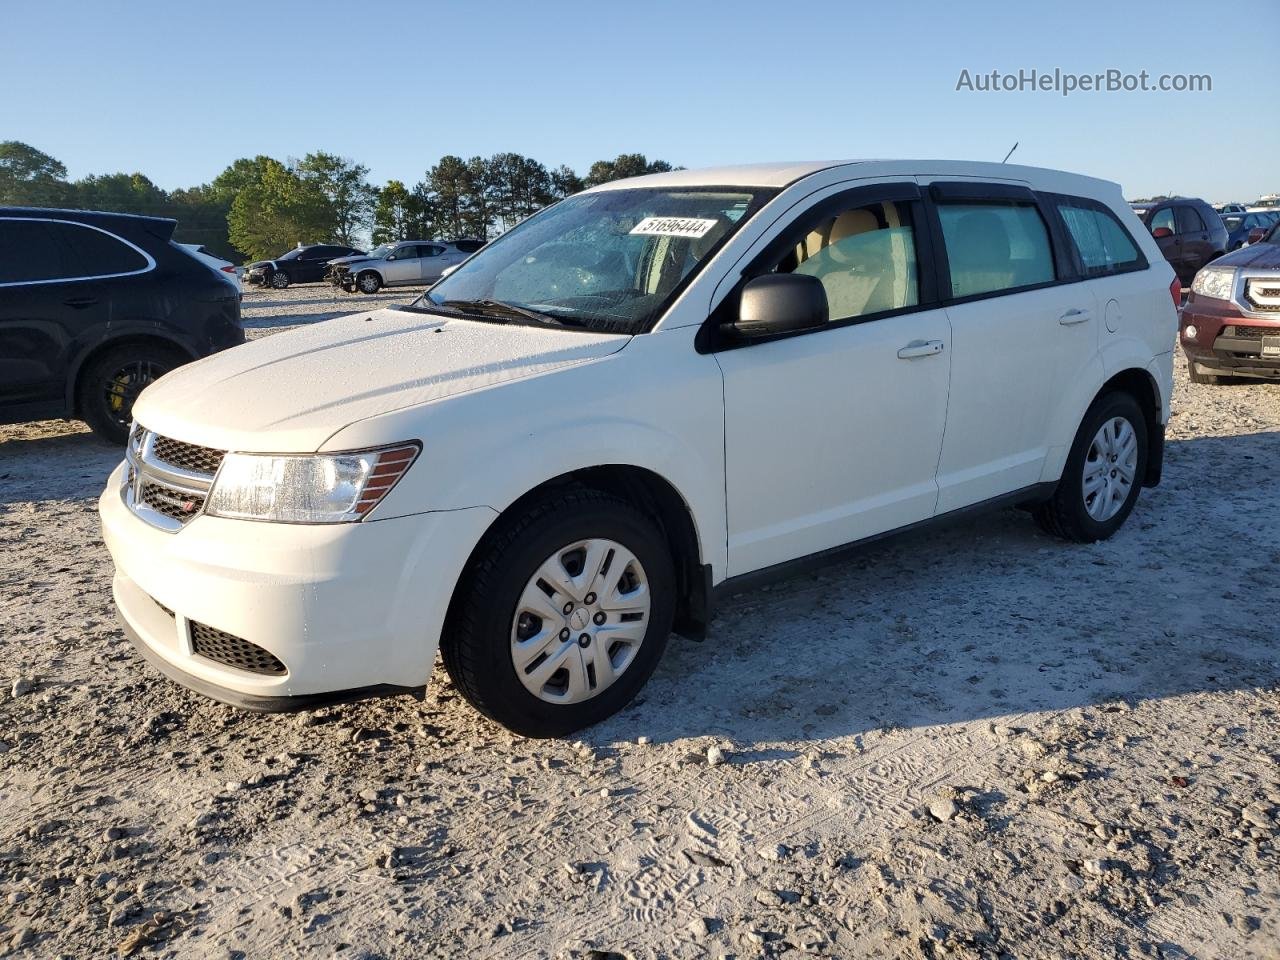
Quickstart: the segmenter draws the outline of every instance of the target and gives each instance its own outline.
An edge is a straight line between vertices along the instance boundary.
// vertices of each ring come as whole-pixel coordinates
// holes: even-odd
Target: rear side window
[[[453,246],[460,251],[467,253],[473,253],[485,246],[485,242],[480,240],[458,240],[453,242]]]
[[[1048,230],[1037,208],[1031,204],[988,201],[968,203],[942,203],[937,207],[950,269],[951,297],[959,298],[1027,287],[1054,281],[1056,277]]]
[[[1189,206],[1180,206],[1176,208],[1177,212],[1178,233],[1191,233],[1200,232],[1206,229],[1204,222],[1196,210]]]
[[[439,256],[445,252],[445,248],[437,245],[419,247],[419,256],[426,257],[434,257]]]
[[[148,265],[146,259],[136,250],[109,234],[86,227],[63,223],[54,225],[71,251],[72,262],[78,276],[107,276],[134,272],[145,269]]]
[[[1147,266],[1146,260],[1127,231],[1110,210],[1093,201],[1075,198],[1057,201],[1057,207],[1078,255],[1082,271],[1086,277],[1102,276],[1142,269]]]
[[[135,249],[109,234],[78,224],[40,220],[8,219],[0,221],[0,283],[34,282],[110,276],[141,271],[149,266],[147,259]]]

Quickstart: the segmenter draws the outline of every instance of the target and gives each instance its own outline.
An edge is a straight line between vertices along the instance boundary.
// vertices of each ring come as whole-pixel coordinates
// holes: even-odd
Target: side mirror
[[[745,336],[756,337],[802,330],[820,326],[828,322],[829,308],[825,289],[818,278],[801,274],[768,274],[750,280],[742,289],[738,317],[733,325],[737,332]]]
[[[1165,227],[1157,227],[1152,230],[1152,236],[1157,239],[1161,239],[1169,237],[1173,235],[1173,231],[1169,228]]]
[[[1247,242],[1250,244],[1260,242],[1266,234],[1266,228],[1260,227],[1255,227],[1250,230]]]

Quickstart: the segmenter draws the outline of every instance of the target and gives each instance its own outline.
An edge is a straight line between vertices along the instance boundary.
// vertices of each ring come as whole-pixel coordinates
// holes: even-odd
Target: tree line
[[[0,205],[79,208],[176,218],[175,241],[204,244],[212,253],[237,261],[271,258],[299,243],[333,242],[359,246],[368,238],[375,244],[400,239],[490,238],[552,202],[590,186],[626,177],[673,170],[672,164],[636,153],[594,162],[583,177],[564,164],[551,170],[537,160],[511,152],[467,159],[451,155],[440,158],[412,187],[394,179],[379,187],[369,181],[367,166],[321,150],[284,162],[264,155],[237,159],[209,183],[166,192],[141,173],[115,173],[68,180],[66,166],[52,156],[20,141],[0,141]]]

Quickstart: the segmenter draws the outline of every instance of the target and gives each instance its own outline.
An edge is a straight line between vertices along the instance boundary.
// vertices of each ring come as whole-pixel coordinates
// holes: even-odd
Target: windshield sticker
[[[717,224],[717,220],[685,217],[645,217],[628,233],[644,235],[684,237],[694,239],[702,238]]]

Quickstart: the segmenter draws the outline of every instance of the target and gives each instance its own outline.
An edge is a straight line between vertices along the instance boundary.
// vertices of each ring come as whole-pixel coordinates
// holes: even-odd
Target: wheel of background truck
[[[114,347],[92,361],[81,371],[77,385],[77,412],[98,437],[121,446],[125,443],[132,416],[132,407],[138,395],[145,387],[165,373],[188,361],[176,348],[148,342]]]
[[[287,272],[283,270],[275,270],[272,274],[270,280],[270,286],[275,289],[284,289],[288,287],[290,283],[290,278]]]
[[[662,533],[646,515],[622,499],[589,489],[553,492],[500,524],[484,539],[456,592],[440,645],[445,668],[464,697],[480,712],[519,734],[534,737],[561,736],[605,719],[629,703],[653,673],[668,640],[675,609],[675,578],[672,557]]]
[[[1121,526],[1132,510],[1141,488],[1146,466],[1148,437],[1145,417],[1138,403],[1130,393],[1117,391],[1105,394],[1096,400],[1085,416],[1070,450],[1062,476],[1052,497],[1034,510],[1035,519],[1046,532],[1070,541],[1088,543],[1109,538]]]
[[[365,294],[376,294],[382,285],[381,277],[376,273],[372,271],[367,271],[360,274],[357,279],[356,284],[360,291]]]
[[[1187,362],[1188,377],[1191,383],[1195,384],[1212,385],[1218,385],[1224,382],[1224,378],[1219,375],[1209,374],[1205,374],[1198,372],[1196,365],[1192,360]]]

